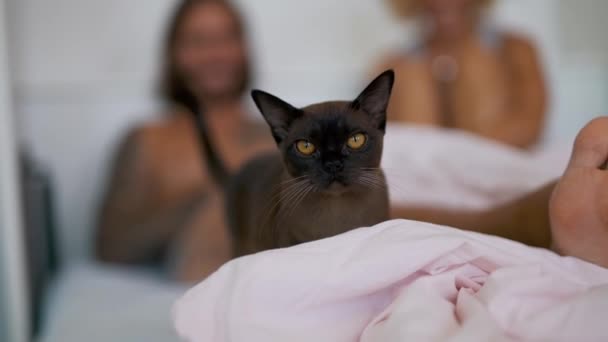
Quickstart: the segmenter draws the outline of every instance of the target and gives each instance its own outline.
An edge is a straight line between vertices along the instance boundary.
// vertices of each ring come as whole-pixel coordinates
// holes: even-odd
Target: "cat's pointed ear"
[[[380,130],[384,131],[386,126],[386,114],[390,99],[395,79],[395,74],[393,70],[387,70],[371,82],[352,104],[354,108],[363,110],[370,115],[373,122]]]
[[[296,118],[301,115],[301,111],[286,102],[271,94],[258,90],[253,90],[251,94],[256,105],[271,128],[272,134],[277,144],[287,137],[288,129],[292,121]]]

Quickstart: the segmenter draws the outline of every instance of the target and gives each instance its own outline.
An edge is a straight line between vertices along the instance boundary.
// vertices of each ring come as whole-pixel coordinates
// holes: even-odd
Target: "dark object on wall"
[[[20,159],[23,208],[24,218],[27,270],[28,277],[32,333],[34,337],[41,331],[42,309],[48,287],[59,267],[58,253],[55,232],[55,224],[52,195],[52,188],[49,174],[29,156],[22,154]]]

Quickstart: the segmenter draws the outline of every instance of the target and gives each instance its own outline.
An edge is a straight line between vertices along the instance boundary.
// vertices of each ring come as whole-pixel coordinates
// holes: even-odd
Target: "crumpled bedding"
[[[608,328],[605,322],[608,309],[608,270],[571,257],[561,257],[549,251],[531,248],[515,242],[495,237],[417,222],[399,220],[353,231],[339,236],[286,249],[269,251],[235,260],[227,264],[206,280],[187,292],[174,306],[174,324],[179,335],[186,341],[332,341],[608,341]]]
[[[383,166],[387,179],[392,203],[416,208],[427,207],[454,209],[482,209],[498,205],[537,189],[561,176],[568,162],[572,146],[571,142],[546,144],[531,151],[525,151],[494,142],[462,131],[410,125],[401,125],[392,123],[388,126],[384,143]]]

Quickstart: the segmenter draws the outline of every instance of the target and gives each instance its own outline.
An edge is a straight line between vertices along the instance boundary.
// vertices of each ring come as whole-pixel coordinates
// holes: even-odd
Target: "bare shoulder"
[[[378,62],[371,71],[373,73],[369,76],[373,77],[387,70],[392,69],[396,71],[402,72],[406,67],[413,64],[413,61],[411,57],[404,53],[393,52],[386,55],[382,58]]]
[[[163,114],[158,118],[140,125],[132,130],[131,134],[139,145],[149,147],[147,146],[167,143],[167,139],[174,139],[183,135],[185,127],[191,125],[186,113],[176,111],[174,112],[168,112]]]
[[[152,156],[164,146],[171,135],[175,135],[177,122],[175,115],[169,114],[158,119],[141,124],[130,129],[121,140],[118,146],[114,159],[115,169],[124,171],[128,169],[132,170],[136,169],[141,170],[143,165],[147,165],[151,160]]]
[[[521,34],[509,32],[504,34],[504,42],[507,53],[513,56],[528,57],[537,55],[537,49],[533,41],[529,38]]]
[[[268,144],[272,143],[272,136],[270,130],[268,126],[264,121],[251,119],[245,122],[246,129],[245,133],[242,137],[243,139],[243,143],[252,143]]]
[[[395,68],[408,59],[405,55],[396,53],[397,52],[393,52],[386,55],[380,59],[378,65],[377,63],[376,68],[374,71],[380,72],[384,70]]]
[[[128,189],[127,183],[131,185],[135,179],[140,179],[149,161],[149,156],[153,150],[153,143],[157,138],[158,132],[162,130],[162,125],[158,122],[149,122],[130,129],[120,141],[113,159],[113,183],[116,189]]]

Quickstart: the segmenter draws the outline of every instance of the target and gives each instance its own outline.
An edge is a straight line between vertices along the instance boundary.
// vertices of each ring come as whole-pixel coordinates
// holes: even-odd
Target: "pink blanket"
[[[175,326],[181,337],[189,341],[332,341],[608,341],[608,270],[571,258],[563,258],[548,251],[530,248],[517,243],[498,238],[410,221],[391,221],[372,228],[364,228],[336,237],[287,249],[271,251],[239,259],[229,263],[205,281],[192,289],[176,303],[174,310]]]

